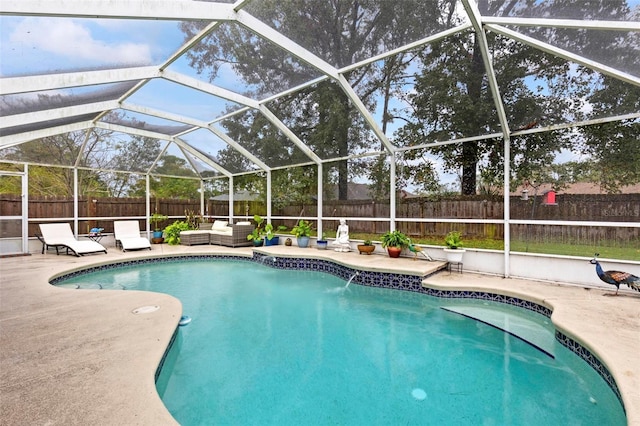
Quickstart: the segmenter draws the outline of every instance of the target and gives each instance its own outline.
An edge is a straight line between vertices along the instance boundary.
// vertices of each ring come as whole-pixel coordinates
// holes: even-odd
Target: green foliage
[[[150,223],[151,221],[154,225],[154,231],[160,231],[158,224],[158,223],[168,219],[168,216],[155,212],[150,218]]]
[[[585,138],[581,149],[591,157],[590,168],[592,174],[590,180],[597,183],[609,193],[619,192],[621,186],[633,184],[640,182],[640,130],[640,124],[635,120],[628,120],[623,122],[607,123],[584,127]],[[640,109],[640,101],[637,102],[636,110]],[[636,91],[635,96],[640,97],[640,91]]]
[[[254,221],[256,225],[251,234],[247,235],[247,240],[252,241],[256,241],[263,240],[265,236],[266,230],[264,223],[264,218],[259,215],[254,215]],[[267,224],[268,227],[272,224]]]
[[[151,176],[149,185],[152,195],[157,198],[185,198],[196,199],[200,197],[199,191],[200,187],[200,180],[185,178]],[[155,173],[176,176],[188,176],[195,177],[193,170],[189,164],[183,159],[170,155],[164,155],[158,163],[157,167],[152,171]],[[133,183],[129,192],[129,196],[144,196],[146,192],[146,181],[142,179]]]
[[[461,247],[462,247],[462,242],[461,233],[458,231],[451,231],[446,235],[445,240],[445,244],[448,248],[453,249],[457,249]]]
[[[165,242],[166,242],[170,245],[176,245],[180,244],[180,231],[186,231],[192,229],[187,221],[177,220],[172,224],[167,226],[164,231],[165,238]]]
[[[381,237],[381,244],[383,248],[394,247],[406,248],[410,245],[410,240],[407,235],[402,232],[398,230],[390,231],[384,233]]]
[[[31,162],[37,164],[60,165],[73,166],[79,156],[81,157],[80,166],[85,165],[87,157],[91,156],[98,165],[95,167],[101,167],[106,161],[106,154],[97,147],[111,132],[97,130],[90,132],[84,154],[80,155],[80,149],[85,137],[85,132],[73,132],[44,138],[24,143],[2,150],[2,157],[11,160]],[[74,196],[74,186],[73,169],[65,168],[31,165],[29,169],[29,194],[37,196]],[[101,173],[94,170],[81,170],[78,174],[78,184],[81,195],[95,196],[95,194],[109,194],[109,188]],[[21,188],[11,188],[12,193],[21,193]]]
[[[287,229],[287,227],[283,225],[278,226],[274,231],[274,229],[273,225],[269,222],[265,227],[265,233],[266,239],[270,241],[274,236],[275,236],[276,232],[285,232]]]
[[[295,237],[299,238],[300,237],[310,237],[312,233],[312,228],[310,222],[307,221],[303,219],[300,219],[297,224],[297,225],[292,228],[292,233]]]
[[[363,241],[363,245],[368,246],[369,246],[373,245],[372,241],[370,239],[366,239]]]
[[[275,170],[272,173],[272,198],[273,206],[278,209],[294,204],[305,204],[311,202],[317,193],[317,167],[290,167],[285,169]]]

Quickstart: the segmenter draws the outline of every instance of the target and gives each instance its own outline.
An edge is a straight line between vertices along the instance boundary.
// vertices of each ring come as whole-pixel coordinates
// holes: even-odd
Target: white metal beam
[[[627,120],[640,119],[640,112],[632,113],[626,114],[581,121],[571,123],[559,124],[541,127],[538,127],[526,130],[512,132],[512,136],[527,134],[546,132],[548,131],[593,125],[613,122]]]
[[[483,62],[486,71],[489,84],[500,124],[505,138],[508,138],[509,132],[509,128],[507,119],[499,88],[493,67],[491,54],[489,50],[488,44],[481,20],[481,16],[476,3],[469,0],[461,0],[475,30],[476,36],[478,39],[478,45],[481,50]]]
[[[122,109],[138,113],[156,117],[172,121],[191,125],[203,128],[207,128],[208,124],[206,122],[196,119],[178,114],[175,114],[152,108],[126,102],[119,107]]]
[[[338,82],[345,93],[360,114],[365,120],[373,131],[389,152],[394,152],[395,148],[388,139],[384,133],[379,127],[373,117],[367,109],[355,91],[348,82],[344,76],[341,73],[338,77]]]
[[[38,139],[71,132],[82,130],[93,127],[93,121],[84,121],[81,122],[37,130],[12,135],[2,136],[0,138],[0,149],[5,148]]]
[[[220,25],[220,22],[213,22],[205,27],[205,28],[185,43],[164,62],[159,68],[161,71],[166,69],[170,65],[178,59],[189,50]]]
[[[212,95],[254,108],[258,108],[258,102],[255,100],[231,91],[196,79],[176,72],[166,70],[161,73],[162,77],[168,80]]]
[[[142,1],[120,0],[75,0],[53,1],[31,0],[3,0],[0,4],[0,15],[71,17],[84,18],[106,18],[179,21],[184,20],[206,20],[229,21],[234,19],[235,12],[230,4],[185,0],[164,0]]]
[[[81,162],[84,157],[84,153],[91,134],[92,133],[92,129],[88,129],[83,132],[85,133],[83,141],[81,146],[77,153],[76,158],[74,165],[74,169],[81,165]]]
[[[266,39],[276,45],[284,49],[294,56],[319,70],[323,73],[337,80],[338,73],[337,69],[280,33],[266,24],[246,12],[241,10],[237,12],[237,21],[248,30]]]
[[[476,3],[469,0],[462,0],[464,8],[474,28],[477,39],[477,43],[481,50],[482,57],[492,95],[503,134],[503,141],[506,159],[510,158],[509,150],[510,146],[510,132],[504,106],[495,74],[486,36],[481,19],[482,17]],[[510,215],[509,180],[510,176],[509,171],[509,161],[505,161],[504,170],[504,184],[505,186],[503,219],[504,223],[504,275],[507,279],[510,274],[509,268],[510,260],[510,240],[509,225]]]
[[[305,144],[283,123],[264,105],[260,105],[259,109],[262,114],[273,124],[281,131],[299,148],[315,163],[318,164],[323,161]]]
[[[188,152],[188,153],[197,158],[227,177],[231,176],[230,172],[215,162],[203,155],[197,150],[187,143],[179,138],[173,138],[173,142],[184,151]],[[195,171],[197,172],[194,164],[193,166]]]
[[[102,112],[106,110],[111,110],[119,108],[117,101],[105,101],[88,104],[84,104],[52,109],[31,112],[6,116],[0,116],[0,129],[16,126],[42,122],[64,118]]]
[[[8,77],[0,79],[0,95],[14,94],[75,87],[104,84],[146,79],[158,77],[159,73],[156,67],[139,67],[135,68],[125,68],[67,73],[55,74],[50,74],[16,77]]]
[[[182,153],[185,159],[190,166],[193,171],[201,181],[203,177],[198,169],[197,164],[193,161],[192,157],[188,155],[189,153],[183,146],[176,141],[174,140],[178,148]],[[187,144],[183,142],[184,145],[189,145]]]
[[[263,170],[268,171],[270,170],[269,166],[255,156],[219,129],[212,125],[207,127],[209,131],[210,131],[228,145],[233,148],[256,165]]]
[[[605,65],[599,62],[588,59],[582,56],[557,47],[498,25],[486,25],[487,28],[496,33],[503,35],[551,54],[582,65],[586,67],[628,83],[632,84],[636,86],[640,86],[640,78],[631,75],[611,67]]]
[[[94,127],[112,131],[120,132],[130,134],[162,140],[169,141],[173,141],[173,136],[162,133],[139,129],[123,125],[111,123],[101,122],[94,123]]]
[[[239,11],[252,1],[253,0],[238,0],[233,4],[233,8],[235,11]]]
[[[415,49],[420,47],[466,30],[472,27],[471,23],[467,23],[451,28],[433,35],[403,46],[380,54],[345,67],[338,70],[338,72],[342,74],[361,67],[410,50]]]
[[[153,162],[148,168],[146,172],[145,172],[147,175],[151,173],[151,171],[155,168],[158,163],[160,159],[166,152],[168,148],[171,143],[170,141],[165,141],[165,143],[161,150],[158,154]]]
[[[587,29],[603,30],[626,31],[640,31],[640,21],[614,21],[592,20],[562,19],[530,18],[506,17],[483,16],[482,20],[484,24],[508,25],[517,26],[540,27],[573,28],[582,30]]]
[[[416,145],[404,147],[397,148],[396,151],[399,152],[412,151],[410,150],[429,148],[446,145],[461,143],[471,142],[491,139],[504,137],[502,132],[500,133],[493,133],[489,134],[463,138],[447,140],[448,141],[437,141]]]

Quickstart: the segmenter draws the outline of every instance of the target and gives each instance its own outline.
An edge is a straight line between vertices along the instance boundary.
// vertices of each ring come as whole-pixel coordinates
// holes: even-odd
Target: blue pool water
[[[171,413],[183,425],[397,425],[452,424],[461,425],[623,425],[627,423],[619,401],[601,377],[587,364],[553,339],[553,327],[545,316],[497,303],[440,299],[418,294],[346,284],[344,280],[319,272],[278,270],[250,262],[220,260],[207,262],[168,262],[95,272],[65,281],[62,286],[157,291],[171,294],[183,301],[184,313],[193,319],[189,325],[180,328],[157,383],[158,392]],[[505,324],[513,330],[511,335],[499,329]]]

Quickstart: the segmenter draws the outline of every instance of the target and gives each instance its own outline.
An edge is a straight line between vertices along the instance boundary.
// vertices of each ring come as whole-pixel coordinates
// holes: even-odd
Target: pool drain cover
[[[133,314],[144,314],[151,313],[157,311],[160,307],[157,305],[147,305],[149,306],[144,306],[137,308],[132,311]]]
[[[412,392],[412,396],[417,400],[423,400],[425,399],[427,395],[425,391],[423,389],[419,388],[415,388]]]

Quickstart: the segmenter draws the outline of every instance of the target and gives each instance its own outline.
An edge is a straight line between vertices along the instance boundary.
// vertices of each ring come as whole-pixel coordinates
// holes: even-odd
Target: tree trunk
[[[345,96],[341,103],[342,115],[337,122],[339,123],[334,134],[338,148],[338,157],[344,157],[349,154],[348,149],[349,128],[347,124],[348,117],[351,117],[350,110],[349,101]],[[341,160],[338,164],[338,200],[348,200],[348,181],[349,177],[348,170],[348,164],[347,160]]]
[[[462,170],[461,195],[475,195],[477,179],[476,172],[478,160],[478,148],[476,143],[464,143],[462,149],[461,158]],[[477,106],[476,111],[479,111],[482,101],[482,84],[485,72],[479,42],[476,36],[474,43],[471,68],[467,85],[468,94],[473,104]],[[468,118],[465,137],[471,134],[476,134],[480,127],[479,122],[480,118],[470,113]]]

